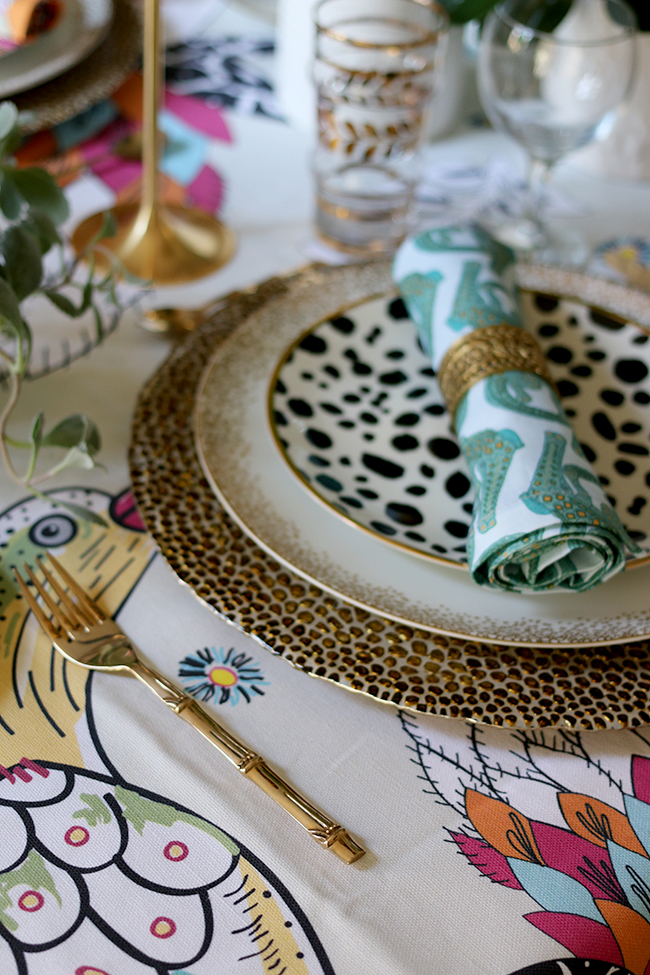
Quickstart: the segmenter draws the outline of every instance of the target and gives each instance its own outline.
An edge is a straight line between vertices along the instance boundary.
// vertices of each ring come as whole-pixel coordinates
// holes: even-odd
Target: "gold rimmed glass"
[[[391,253],[411,228],[413,190],[418,173],[418,151],[444,55],[449,19],[444,9],[434,2],[411,0],[322,0],[315,9],[316,49],[314,72],[318,110],[318,142],[314,160],[316,191],[316,226],[319,237],[337,249],[362,257]]]

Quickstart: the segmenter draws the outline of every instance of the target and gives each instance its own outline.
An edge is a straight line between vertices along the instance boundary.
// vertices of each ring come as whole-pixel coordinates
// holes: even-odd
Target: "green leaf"
[[[41,210],[57,225],[65,221],[69,214],[69,207],[65,195],[51,175],[41,168],[15,169],[13,176],[17,190],[31,208]]]
[[[64,419],[51,430],[41,441],[41,446],[59,447],[68,449],[81,448],[91,459],[98,452],[101,446],[101,438],[97,427],[92,420],[82,414],[73,414]]]
[[[0,104],[0,158],[6,157],[12,154],[17,148],[21,140],[20,130],[18,124],[18,112],[16,106],[10,102],[4,102]]]
[[[16,107],[12,102],[5,101],[0,104],[0,140],[5,139],[12,131],[17,124],[18,116],[18,111]]]
[[[109,238],[117,235],[118,229],[117,222],[112,212],[109,210],[105,212],[103,224],[98,239]]]
[[[482,19],[493,9],[498,0],[459,0],[441,0],[442,5],[446,8],[450,15],[451,22],[455,24],[463,24],[471,20],[478,19]]]
[[[24,323],[20,311],[18,300],[14,291],[10,284],[2,278],[0,278],[0,314],[18,330],[22,330]]]
[[[75,318],[79,316],[79,311],[72,301],[64,295],[52,290],[45,290],[44,293],[46,296],[57,308],[70,317]]]
[[[48,470],[47,475],[49,477],[53,476],[68,468],[75,468],[92,469],[95,465],[92,456],[86,451],[78,446],[72,446],[61,460]]]
[[[39,241],[35,234],[20,224],[16,224],[7,228],[0,239],[0,247],[3,253],[6,269],[10,283],[19,301],[35,291],[41,282],[43,273],[42,255]]]
[[[30,438],[32,442],[37,448],[41,445],[44,422],[44,413],[41,411],[36,417],[33,423]]]
[[[89,508],[86,508],[73,502],[66,501],[59,499],[53,499],[47,496],[47,500],[51,501],[55,506],[64,508],[81,518],[105,528],[109,527],[108,523],[99,515]]]
[[[61,238],[54,223],[43,211],[37,210],[30,210],[27,216],[23,221],[23,225],[34,232],[39,240],[42,254],[47,253],[53,245],[61,244]]]
[[[9,220],[15,220],[19,217],[23,204],[22,198],[17,191],[13,178],[12,172],[9,167],[3,167],[2,176],[2,182],[0,185],[0,209],[5,217]]]

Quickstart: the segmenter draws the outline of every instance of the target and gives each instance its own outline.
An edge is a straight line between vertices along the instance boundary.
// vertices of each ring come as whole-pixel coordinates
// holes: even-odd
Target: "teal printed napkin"
[[[606,498],[599,481],[585,457],[552,386],[535,374],[514,370],[479,380],[460,401],[455,418],[456,434],[469,467],[476,492],[473,521],[468,538],[468,557],[471,575],[477,583],[513,592],[585,591],[623,569],[627,551],[638,551]],[[460,226],[430,231],[404,241],[396,256],[393,273],[425,350],[436,372],[451,345],[477,328],[498,324],[520,325],[514,278],[514,255],[476,226]]]

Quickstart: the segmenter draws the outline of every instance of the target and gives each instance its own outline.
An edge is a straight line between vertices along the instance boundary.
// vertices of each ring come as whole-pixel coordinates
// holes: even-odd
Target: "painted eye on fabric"
[[[77,525],[69,516],[62,514],[52,514],[41,519],[32,526],[29,532],[29,538],[32,543],[38,546],[49,547],[56,547],[67,543],[73,539],[77,532]]]

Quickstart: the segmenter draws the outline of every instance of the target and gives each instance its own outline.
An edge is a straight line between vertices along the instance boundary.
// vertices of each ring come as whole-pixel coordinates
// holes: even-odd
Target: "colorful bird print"
[[[35,564],[36,557],[50,548],[105,610],[116,616],[157,554],[128,491],[115,498],[101,491],[80,489],[50,492],[51,500],[27,499],[0,514],[0,888],[0,970],[3,975],[229,975],[236,972],[281,975],[333,975],[332,967],[311,925],[285,887],[259,859],[218,826],[178,804],[127,781],[113,765],[102,744],[92,710],[93,675],[64,661],[49,643],[29,613],[12,577],[11,565]],[[107,521],[107,528],[92,524],[51,503],[58,499],[89,507]],[[229,660],[233,671],[248,664]]]
[[[583,967],[567,958],[539,966],[539,975],[558,975],[582,971],[639,975],[650,975],[650,732],[647,728],[618,732],[601,753],[591,753],[592,736],[566,731],[507,732],[473,725],[466,726],[464,735],[445,741],[445,735],[424,731],[415,716],[402,713],[399,720],[410,741],[408,747],[427,792],[439,803],[454,808],[462,819],[461,826],[448,832],[459,852],[483,877],[506,888],[527,892],[535,909],[524,915],[526,920],[585,963]],[[533,967],[524,975],[536,975]]]

